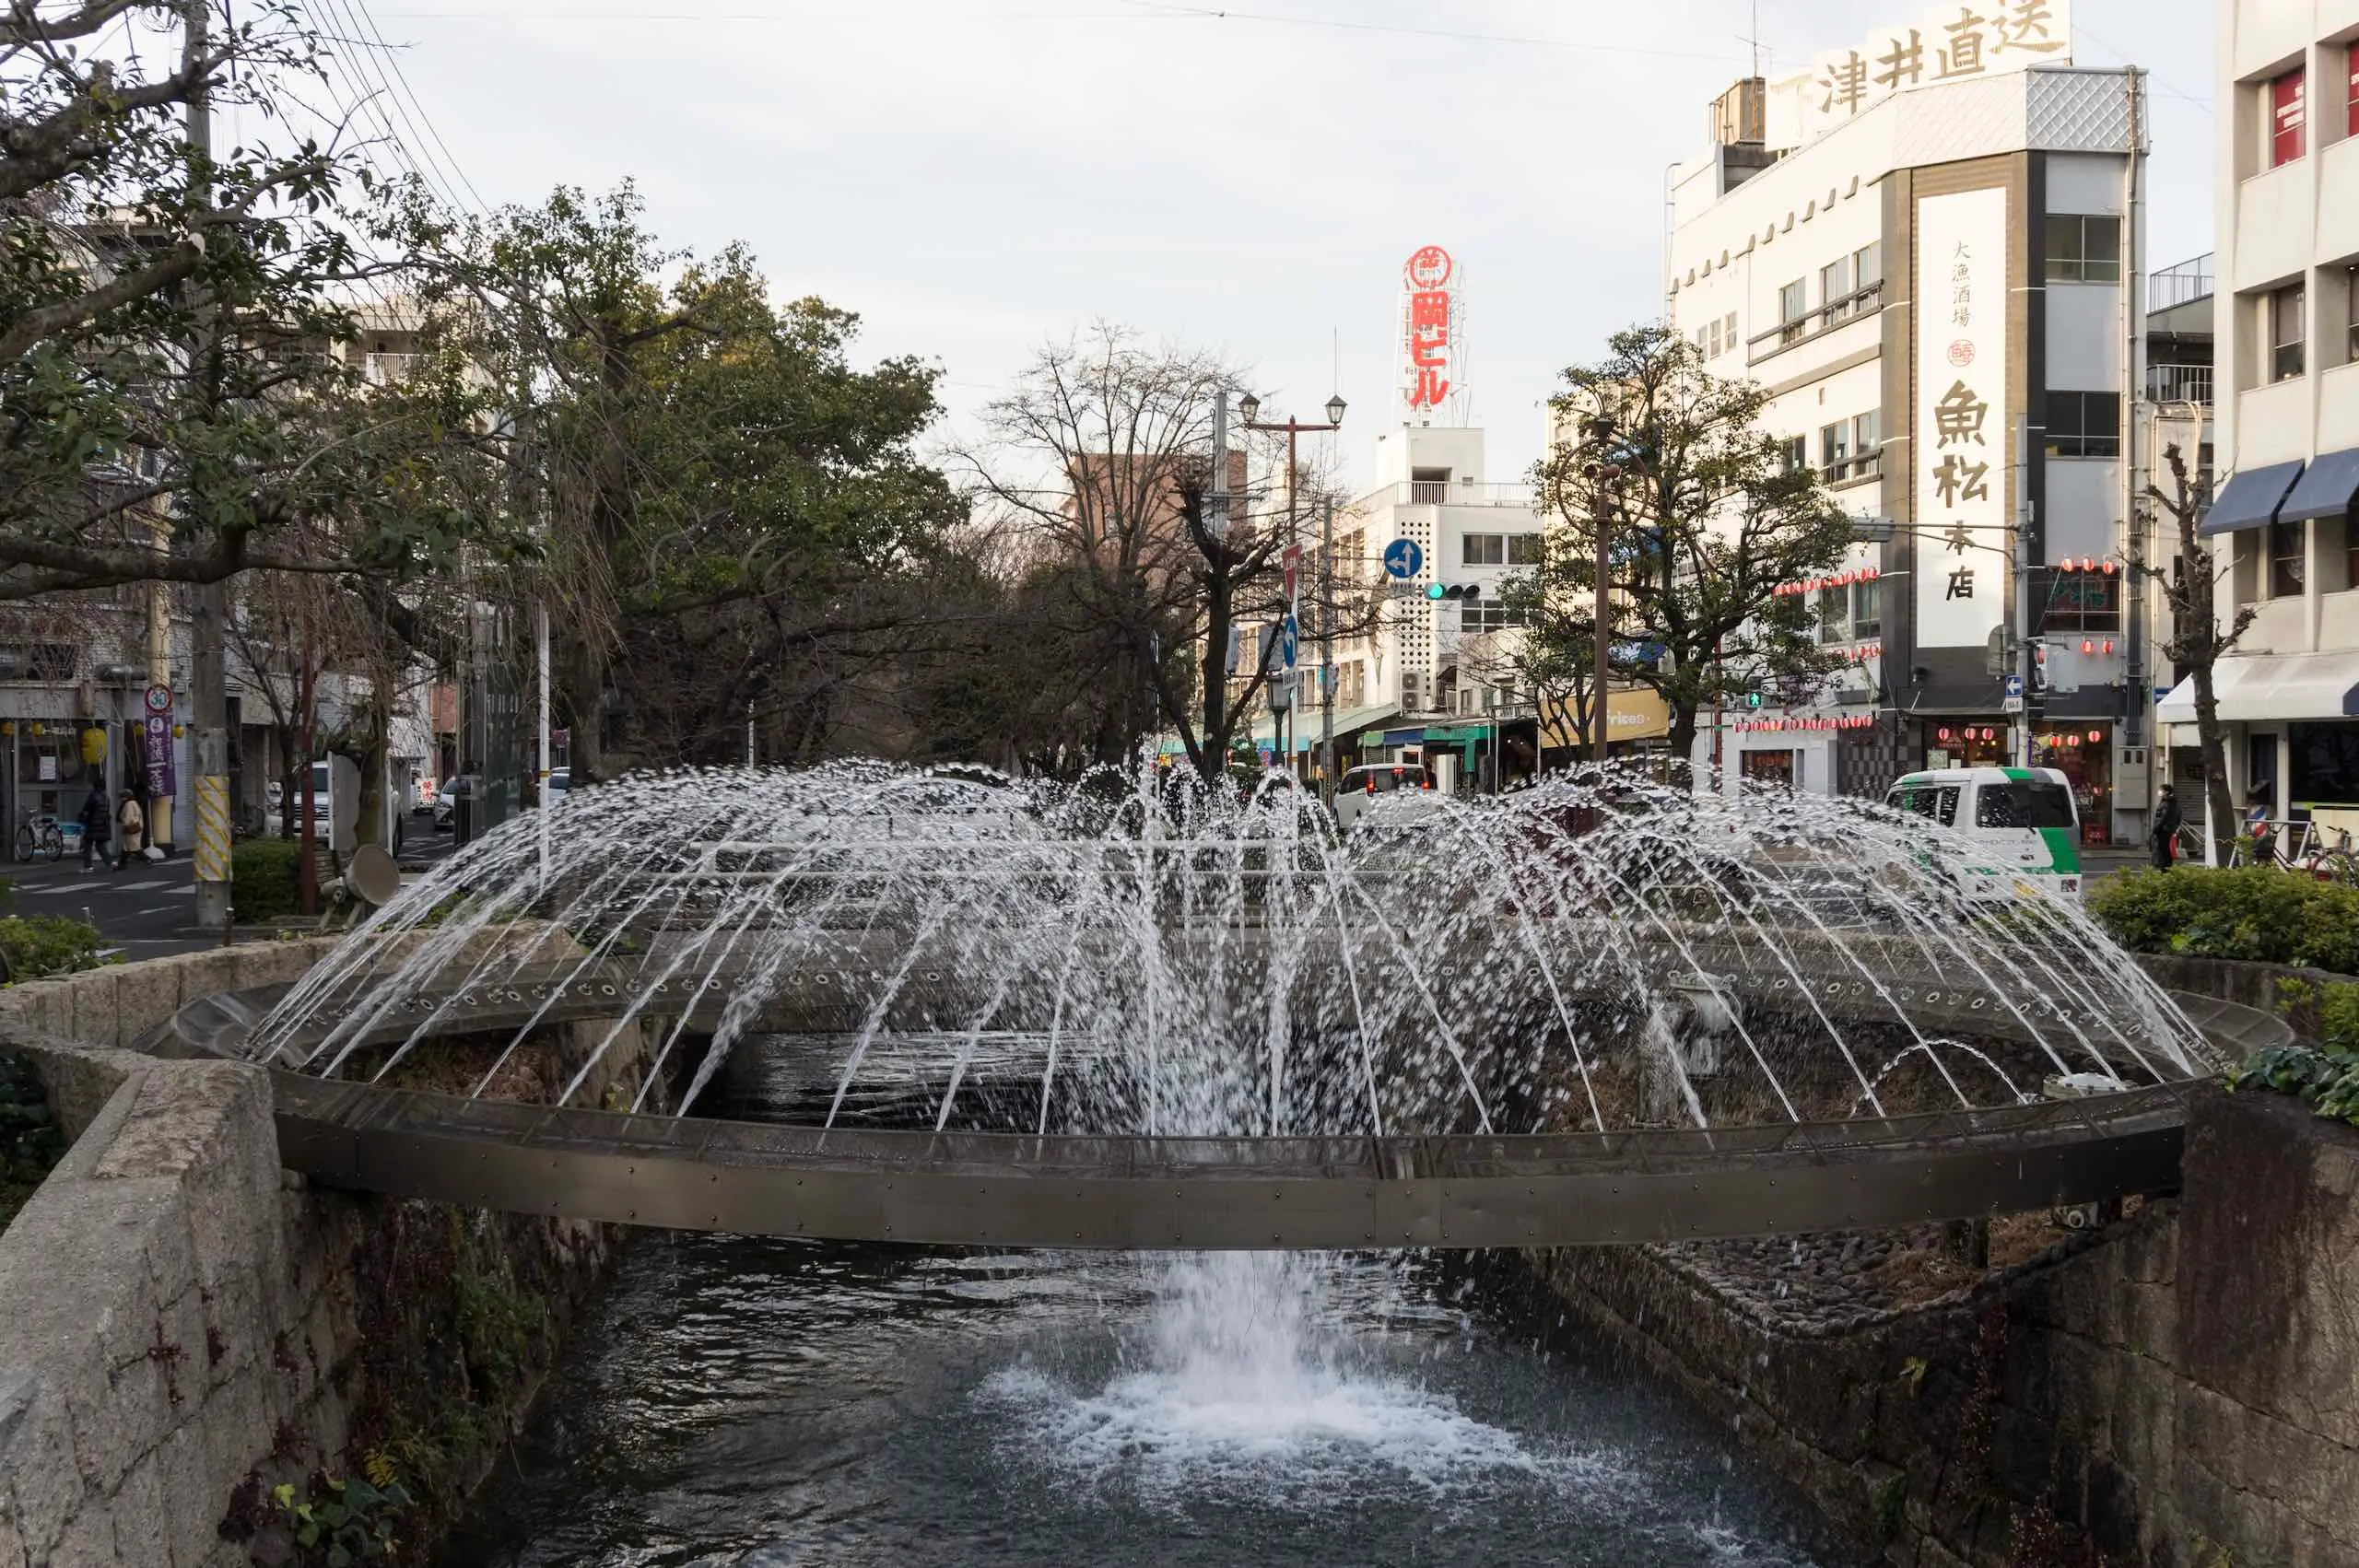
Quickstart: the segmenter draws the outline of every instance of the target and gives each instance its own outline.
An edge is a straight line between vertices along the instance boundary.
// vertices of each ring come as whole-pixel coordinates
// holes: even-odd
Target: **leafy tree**
[[[9,89],[0,103],[0,600],[151,579],[213,584],[256,567],[339,576],[448,564],[455,540],[475,535],[478,513],[441,502],[418,508],[416,487],[383,476],[420,475],[413,457],[450,433],[435,400],[393,409],[370,394],[349,357],[335,351],[357,333],[355,301],[403,264],[363,254],[341,200],[370,186],[336,150],[299,137],[281,149],[260,140],[211,157],[184,145],[183,122],[193,103],[238,104],[268,132],[291,90],[316,73],[321,40],[294,6],[271,1],[188,32],[177,65],[147,73],[137,36],[200,16],[201,0],[88,0],[76,6],[18,1],[0,16],[0,65]],[[334,552],[310,550],[303,536],[328,519],[347,525]]]
[[[501,447],[519,510],[546,532],[544,565],[513,587],[551,605],[561,704],[582,776],[599,778],[622,760],[711,761],[738,755],[749,714],[769,738],[768,755],[805,758],[826,754],[862,672],[893,654],[924,607],[911,591],[964,513],[945,478],[917,457],[915,443],[937,416],[936,369],[907,357],[856,370],[849,358],[859,319],[813,298],[777,307],[750,254],[735,246],[707,261],[663,248],[642,225],[642,201],[628,184],[599,199],[564,188],[537,208],[511,208],[455,230],[422,228],[411,243],[450,254],[427,293],[454,347],[501,403]]]
[[[2130,560],[2132,578],[2147,577],[2159,583],[2172,621],[2170,635],[2160,642],[2162,653],[2192,682],[2199,741],[2204,761],[2207,825],[2218,864],[2225,864],[2239,825],[2229,788],[2225,732],[2218,715],[2216,672],[2218,661],[2235,647],[2256,616],[2256,606],[2241,605],[2224,627],[2217,616],[2215,592],[2233,561],[2197,534],[2199,517],[2209,500],[2209,483],[2190,471],[2182,447],[2170,441],[2163,453],[2173,482],[2169,494],[2150,483],[2145,495],[2170,521],[2167,546],[2175,557],[2167,571],[2141,557]],[[2150,535],[2154,520],[2151,510],[2142,520],[2141,539]]]
[[[1815,617],[1800,595],[1778,595],[1778,586],[1835,568],[1853,541],[1850,524],[1810,468],[1788,468],[1776,439],[1759,423],[1767,396],[1757,384],[1710,376],[1693,345],[1664,326],[1645,324],[1613,334],[1602,361],[1568,369],[1551,404],[1560,435],[1533,471],[1541,506],[1551,517],[1541,566],[1519,594],[1540,612],[1526,638],[1522,677],[1535,691],[1558,690],[1585,717],[1584,683],[1571,673],[1594,649],[1597,539],[1602,518],[1607,539],[1612,614],[1605,627],[1614,677],[1654,689],[1671,712],[1670,752],[1683,766],[1691,755],[1699,710],[1770,682],[1797,701],[1837,665],[1813,637]]]

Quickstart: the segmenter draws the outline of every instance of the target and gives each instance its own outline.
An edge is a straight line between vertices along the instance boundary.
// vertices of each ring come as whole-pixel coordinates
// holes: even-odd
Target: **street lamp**
[[[1596,528],[1593,690],[1594,758],[1602,773],[1608,757],[1611,646],[1608,633],[1611,619],[1609,538],[1613,507],[1613,486],[1624,473],[1618,462],[1591,461],[1583,464],[1583,474],[1593,483],[1593,521]],[[1583,432],[1600,450],[1606,450],[1615,431],[1612,415],[1601,413],[1584,423]]]
[[[1339,393],[1332,395],[1325,405],[1327,423],[1300,422],[1288,417],[1284,423],[1258,421],[1262,402],[1249,391],[1240,396],[1238,405],[1245,429],[1285,433],[1287,439],[1285,484],[1287,536],[1289,546],[1297,546],[1297,439],[1301,433],[1332,432],[1338,430],[1347,404]],[[1326,691],[1326,665],[1332,654],[1329,612],[1322,606],[1320,617],[1321,647],[1322,743],[1326,754],[1322,766],[1329,775],[1332,774],[1332,695]],[[1332,555],[1332,506],[1327,511],[1327,537],[1322,545],[1322,554]],[[1293,770],[1292,734],[1287,737],[1287,766]],[[1294,723],[1289,710],[1288,725]]]

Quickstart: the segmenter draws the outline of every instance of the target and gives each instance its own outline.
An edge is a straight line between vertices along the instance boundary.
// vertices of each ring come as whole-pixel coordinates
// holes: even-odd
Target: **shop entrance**
[[[1741,754],[1741,773],[1743,779],[1765,785],[1772,785],[1790,790],[1795,787],[1797,776],[1797,755],[1792,750],[1746,750]]]
[[[2109,721],[2083,720],[2034,733],[2034,766],[2058,769],[2071,783],[2081,822],[2082,841],[2088,844],[2107,844],[2112,813],[2111,729]]]

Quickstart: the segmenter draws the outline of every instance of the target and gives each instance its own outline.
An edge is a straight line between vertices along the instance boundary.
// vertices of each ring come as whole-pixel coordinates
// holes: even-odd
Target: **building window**
[[[1543,537],[1541,533],[1534,532],[1509,534],[1506,536],[1506,564],[1511,567],[1535,567],[1542,564]]]
[[[1722,337],[1725,349],[1733,351],[1738,344],[1737,331],[1738,323],[1737,312],[1731,310],[1722,320]]]
[[[2049,633],[2108,633],[2119,631],[2121,621],[2121,576],[2091,572],[2059,572],[2051,575],[2042,629]]]
[[[2117,392],[2048,392],[2045,453],[2051,458],[2118,458],[2120,451],[2120,401]]]
[[[2303,593],[2306,577],[2306,528],[2304,522],[2271,522],[2268,531],[2268,597],[2298,597]]]
[[[1852,424],[1853,474],[1859,477],[1879,472],[1881,455],[1880,414],[1872,411],[1854,417]]]
[[[1356,708],[1365,705],[1365,665],[1360,661],[1355,661],[1340,665],[1338,671],[1337,705],[1346,708]]]
[[[2272,383],[2302,375],[2305,369],[2305,335],[2306,290],[2303,284],[2296,283],[2273,290],[2267,296],[2268,340],[2270,346],[2269,379]]]
[[[2095,283],[2118,283],[2121,264],[2119,218],[2110,216],[2084,215],[2050,215],[2046,218],[2045,275],[2048,280]]]
[[[2346,51],[2346,135],[2359,136],[2359,45]]]
[[[1706,359],[1717,357],[1722,351],[1722,346],[1719,318],[1716,315],[1699,333],[1699,345]]]
[[[1872,243],[1854,252],[1852,258],[1853,287],[1861,292],[1879,287],[1883,280],[1880,241]]]
[[[1828,587],[1818,591],[1815,606],[1818,619],[1817,638],[1821,644],[1833,644],[1850,640],[1852,634],[1850,624],[1848,591],[1844,587]]]
[[[1808,462],[1806,437],[1796,436],[1782,441],[1780,450],[1785,471],[1791,474],[1807,466]]]
[[[2347,508],[2343,521],[2343,551],[2345,558],[2345,588],[2359,589],[2359,503]]]
[[[2345,359],[2347,363],[2359,363],[2359,264],[2343,268],[2342,292],[2345,321]]]
[[[1847,255],[1820,269],[1820,290],[1824,322],[1830,326],[1848,314],[1848,298],[1852,290],[1850,258]]]
[[[1854,583],[1851,587],[1851,617],[1853,636],[1857,638],[1869,639],[1881,636],[1880,613],[1880,582],[1872,579]]]
[[[1461,605],[1460,623],[1461,632],[1468,634],[1492,633],[1528,625],[1528,616],[1525,611],[1511,609],[1498,601],[1469,601]]]
[[[2277,169],[2304,156],[2306,132],[2305,72],[2299,66],[2272,79],[2268,85],[2270,167]]]
[[[1781,347],[1801,341],[1804,331],[1803,322],[1807,312],[1807,279],[1797,279],[1780,287],[1778,295],[1778,318],[1781,329],[1778,339]]]
[[[1468,533],[1461,536],[1461,563],[1470,566],[1497,566],[1505,563],[1505,536],[1497,533]]]
[[[1848,473],[1850,451],[1849,444],[1850,427],[1849,421],[1843,420],[1822,427],[1820,434],[1820,466],[1823,476],[1831,482],[1844,477]]]

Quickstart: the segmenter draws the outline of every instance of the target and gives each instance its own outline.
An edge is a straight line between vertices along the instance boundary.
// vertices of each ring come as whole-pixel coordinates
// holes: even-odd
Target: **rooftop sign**
[[[1898,91],[2019,72],[2040,64],[2071,64],[2071,0],[1984,0],[1979,4],[1952,3],[1907,26],[1881,29],[1858,44],[1819,56],[1807,70],[1780,79],[1771,86],[1766,130],[1769,146],[1790,149],[1849,121]]]

